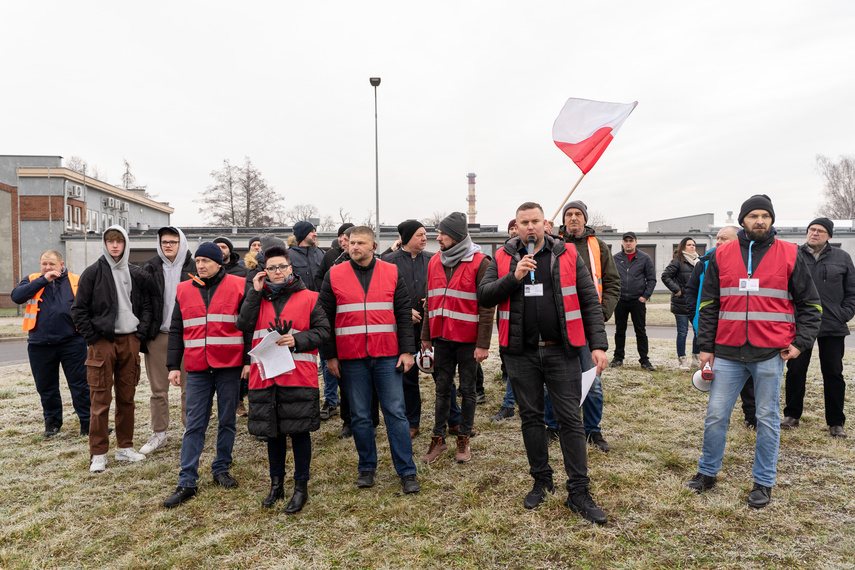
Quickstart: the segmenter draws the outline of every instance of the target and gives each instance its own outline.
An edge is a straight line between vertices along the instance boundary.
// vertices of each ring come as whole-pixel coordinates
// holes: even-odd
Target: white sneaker
[[[700,364],[699,355],[695,354],[692,354],[692,365],[698,369],[702,368],[701,367]]]
[[[100,473],[106,471],[107,458],[107,454],[103,454],[101,455],[96,455],[92,456],[89,470],[92,473]]]
[[[147,455],[166,444],[167,436],[166,432],[156,432],[151,436],[146,444],[141,448],[139,452],[144,455]]]
[[[123,461],[136,462],[144,460],[146,457],[132,448],[128,448],[120,449],[117,448],[115,454],[115,459],[118,461]]]
[[[679,369],[683,370],[687,370],[689,368],[687,364],[687,361],[685,356],[679,356],[678,359],[679,365]]]

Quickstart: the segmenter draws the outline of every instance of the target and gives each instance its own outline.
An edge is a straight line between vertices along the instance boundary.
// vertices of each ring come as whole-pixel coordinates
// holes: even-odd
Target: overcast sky
[[[855,44],[855,2],[839,0],[694,3],[648,0],[516,2],[429,1],[425,2],[66,2],[15,2],[4,7],[2,41],[5,82],[0,90],[0,154],[79,155],[117,184],[127,158],[139,183],[176,208],[173,224],[205,225],[193,200],[211,184],[210,172],[227,159],[240,163],[247,155],[288,204],[315,203],[323,214],[337,215],[340,206],[358,223],[374,210],[374,92],[367,78],[382,77],[378,91],[381,218],[384,224],[467,208],[467,172],[477,173],[477,222],[504,226],[522,201],[539,201],[550,218],[581,172],[551,141],[552,124],[568,97],[639,103],[605,154],[573,194],[621,229],[646,229],[649,220],[711,212],[721,219],[753,193],[768,193],[780,219],[809,218],[819,206],[823,182],[815,167],[815,155],[855,154],[855,75],[851,70]]]

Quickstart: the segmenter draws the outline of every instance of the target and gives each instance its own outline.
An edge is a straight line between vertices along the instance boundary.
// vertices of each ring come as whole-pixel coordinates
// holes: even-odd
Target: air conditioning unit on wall
[[[108,201],[108,207],[111,208],[116,208],[116,204],[117,200],[113,198],[109,198]]]
[[[124,212],[128,212],[129,210],[129,203],[127,202],[123,202],[121,206],[121,211]]]

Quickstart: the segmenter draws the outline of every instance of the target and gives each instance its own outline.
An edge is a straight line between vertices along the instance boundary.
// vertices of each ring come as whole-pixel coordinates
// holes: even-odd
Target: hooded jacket
[[[303,246],[295,245],[288,248],[293,274],[298,275],[308,289],[316,291],[315,276],[319,269],[324,256],[323,252],[317,246]]]
[[[516,278],[514,272],[526,249],[525,245],[517,236],[505,242],[503,249],[511,258],[509,272],[503,277],[498,279],[498,265],[495,259],[491,261],[486,273],[477,290],[478,304],[489,307],[493,307],[510,297],[509,318],[510,324],[509,345],[500,349],[503,354],[519,355],[523,353],[524,308],[523,281]],[[576,286],[586,339],[591,350],[608,350],[608,344],[602,310],[596,288],[580,254],[576,257]],[[559,320],[565,351],[569,357],[578,356],[578,350],[571,345],[568,337],[560,276],[560,267],[557,259],[566,249],[565,242],[546,234],[543,238],[551,243],[551,274],[553,282],[554,301]]]
[[[152,299],[152,320],[148,336],[150,340],[155,338],[159,332],[168,333],[177,290],[173,287],[166,296],[165,277],[165,269],[171,267],[180,272],[179,282],[190,279],[190,274],[197,275],[194,259],[189,249],[185,235],[179,228],[169,227],[169,230],[179,236],[179,245],[174,261],[170,262],[163,252],[160,243],[160,239],[157,240],[157,255],[150,258],[141,267],[149,274],[153,285],[161,295]]]
[[[125,248],[121,259],[116,263],[106,250],[106,245],[102,238],[104,253],[96,262],[85,269],[80,277],[77,295],[71,309],[72,318],[76,327],[86,340],[88,345],[92,345],[102,338],[111,342],[115,340],[117,323],[124,319],[137,321],[133,334],[141,341],[141,351],[145,352],[145,342],[149,333],[153,316],[151,297],[160,295],[158,290],[152,285],[147,273],[137,266],[128,263],[130,247],[125,230],[120,226],[110,226],[107,230],[119,230],[125,238]],[[114,279],[114,275],[123,274],[126,269],[130,278],[128,284],[130,314],[122,315],[121,307],[125,303],[119,299],[119,290]]]
[[[598,238],[596,238],[599,245],[602,276],[602,295],[601,304],[605,322],[610,319],[620,298],[621,292],[621,277],[618,271],[613,257],[607,244]],[[565,234],[564,241],[575,246],[578,254],[583,260],[590,274],[593,275],[588,247],[588,238],[592,236],[596,237],[595,229],[586,225],[581,236],[575,237]]]

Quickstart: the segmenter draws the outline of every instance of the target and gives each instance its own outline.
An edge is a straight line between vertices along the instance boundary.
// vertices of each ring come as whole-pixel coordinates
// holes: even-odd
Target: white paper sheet
[[[582,391],[581,390],[580,408],[585,399],[596,377],[596,367],[582,373],[581,385]]]
[[[275,343],[283,337],[278,332],[274,331],[268,333],[255,348],[252,349],[249,353],[253,362],[259,366],[259,371],[263,379],[269,379],[290,371],[296,367],[289,347],[280,346]]]

